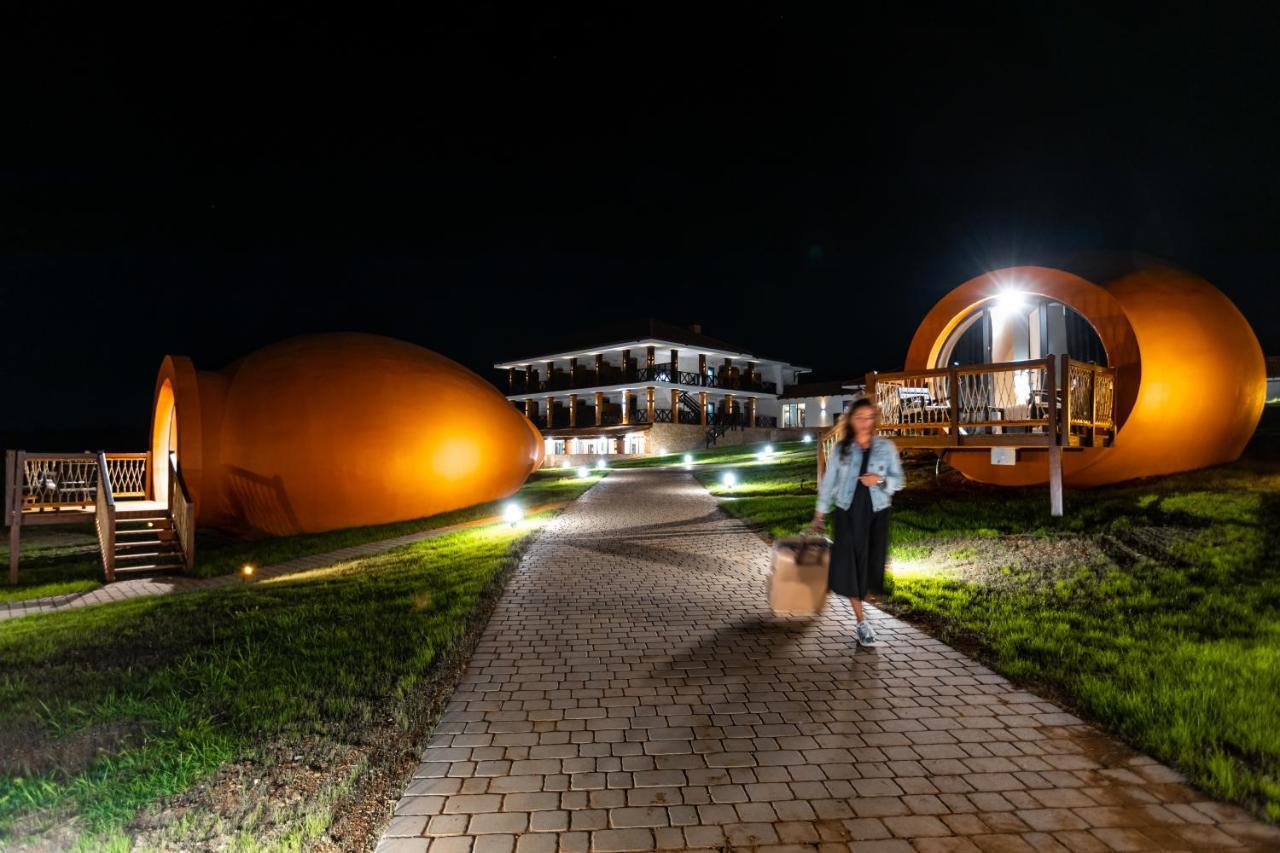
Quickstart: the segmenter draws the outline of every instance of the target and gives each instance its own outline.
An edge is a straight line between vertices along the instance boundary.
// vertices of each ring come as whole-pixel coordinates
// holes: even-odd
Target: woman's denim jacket
[[[863,450],[855,443],[851,443],[847,458],[842,461],[838,443],[834,445],[827,461],[827,465],[818,489],[817,510],[824,514],[829,512],[833,501],[838,508],[849,509],[858,481],[858,472],[861,468]],[[873,511],[878,511],[888,508],[891,503],[891,494],[902,489],[904,482],[904,474],[896,446],[891,440],[875,436],[869,450],[870,456],[866,472],[884,477],[884,484],[869,487]],[[848,469],[837,494],[836,486],[841,468]]]

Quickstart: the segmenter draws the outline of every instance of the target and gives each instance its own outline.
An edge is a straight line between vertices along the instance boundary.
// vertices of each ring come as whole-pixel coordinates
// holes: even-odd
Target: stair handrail
[[[184,562],[185,570],[189,573],[194,567],[194,506],[179,467],[176,453],[169,452],[169,484],[168,507]]]
[[[115,581],[115,548],[116,508],[105,451],[98,451],[97,456],[98,475],[96,487],[95,512],[95,524],[103,565],[105,579],[109,583]]]
[[[820,483],[824,474],[828,458],[834,446],[838,424],[838,420],[837,423],[821,433],[818,443],[817,454],[817,478]]]

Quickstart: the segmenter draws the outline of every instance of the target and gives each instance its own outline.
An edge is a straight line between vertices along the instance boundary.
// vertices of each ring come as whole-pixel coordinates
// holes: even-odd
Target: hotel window
[[[782,405],[782,427],[805,427],[805,403],[787,403]]]

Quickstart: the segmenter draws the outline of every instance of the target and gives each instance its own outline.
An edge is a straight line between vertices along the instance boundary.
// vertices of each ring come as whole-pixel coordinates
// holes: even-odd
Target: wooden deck
[[[1117,430],[1115,399],[1116,370],[1050,354],[1042,359],[868,374],[866,379],[867,395],[878,411],[877,433],[892,439],[901,448],[932,449],[940,453],[1001,448],[1046,449],[1048,457],[1052,515],[1062,514],[1061,456],[1064,451],[1081,452],[1110,446]],[[834,444],[835,426],[822,435],[817,462],[818,478],[824,474],[826,458]]]
[[[96,504],[90,503],[83,505],[63,505],[56,508],[40,507],[23,507],[21,511],[21,524],[24,526],[46,524],[58,524],[92,522],[96,511]],[[167,506],[164,502],[145,500],[122,500],[117,503],[117,516],[123,518],[143,518],[166,514]]]

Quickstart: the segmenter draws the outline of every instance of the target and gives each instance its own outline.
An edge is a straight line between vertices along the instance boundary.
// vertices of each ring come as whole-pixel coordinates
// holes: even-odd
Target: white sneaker
[[[857,623],[856,638],[859,645],[866,648],[870,648],[877,647],[881,644],[868,622],[864,621]]]

